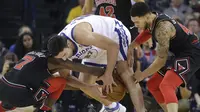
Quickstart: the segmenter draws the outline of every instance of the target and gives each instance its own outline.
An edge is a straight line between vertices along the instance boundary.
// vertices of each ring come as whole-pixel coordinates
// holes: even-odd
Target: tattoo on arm
[[[161,22],[157,25],[155,33],[155,36],[158,42],[157,51],[157,56],[160,58],[167,58],[168,54],[169,47],[170,43],[170,39],[176,34],[176,30],[172,23],[171,23],[168,21],[164,21],[162,22]]]

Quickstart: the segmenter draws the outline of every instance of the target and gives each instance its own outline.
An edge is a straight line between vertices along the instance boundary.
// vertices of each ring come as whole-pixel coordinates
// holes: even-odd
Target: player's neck
[[[156,18],[156,14],[152,13],[151,13],[148,18],[147,24],[148,22],[149,28],[147,28],[151,30],[153,24]]]

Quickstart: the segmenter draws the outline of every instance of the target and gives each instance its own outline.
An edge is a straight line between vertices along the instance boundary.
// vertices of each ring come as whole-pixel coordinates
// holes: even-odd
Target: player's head
[[[57,35],[54,35],[50,37],[47,44],[47,49],[48,51],[51,55],[52,56],[56,58],[61,58],[65,59],[71,57],[72,53],[73,52],[71,48],[68,47],[68,43],[67,43],[68,41],[66,37],[61,36]]]
[[[130,11],[131,19],[134,23],[136,27],[138,27],[140,29],[146,29],[148,24],[147,24],[149,13],[150,15],[151,11],[147,4],[146,4],[143,2],[139,2],[135,3],[132,7]]]

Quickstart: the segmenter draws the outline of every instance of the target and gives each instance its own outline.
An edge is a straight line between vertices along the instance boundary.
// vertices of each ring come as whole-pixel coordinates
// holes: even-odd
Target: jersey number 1
[[[16,64],[14,67],[15,69],[20,70],[24,67],[23,66],[31,62],[35,59],[35,57],[28,55],[27,55],[23,57],[21,62]]]
[[[100,8],[100,10],[99,14],[103,16],[108,16],[114,18],[115,18],[115,16],[114,12],[115,12],[113,7],[111,6],[106,6],[105,9],[102,5]]]

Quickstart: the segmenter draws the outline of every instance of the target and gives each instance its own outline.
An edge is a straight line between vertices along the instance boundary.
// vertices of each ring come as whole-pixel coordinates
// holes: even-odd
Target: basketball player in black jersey
[[[148,82],[147,85],[149,90],[157,101],[166,112],[178,112],[178,101],[175,93],[176,89],[180,86],[185,86],[192,80],[190,80],[193,75],[200,67],[200,43],[198,37],[194,33],[190,31],[184,26],[168,16],[164,14],[160,14],[155,12],[151,12],[148,6],[144,3],[140,2],[133,5],[130,12],[132,21],[134,22],[137,27],[145,30],[149,30],[150,34],[151,34],[153,39],[158,42],[157,51],[157,56],[153,63],[145,70],[143,72],[139,71],[135,72],[136,83],[153,74],[154,74]],[[171,63],[166,70],[165,72],[158,71],[165,65],[168,55],[169,50],[174,54],[174,58]],[[139,44],[135,41],[133,41],[129,48],[132,49]],[[129,49],[129,54],[131,54],[130,51]]]
[[[66,50],[67,45],[67,41],[65,37],[55,35],[50,38],[47,45],[48,51],[33,51],[26,54],[13,68],[0,79],[0,101],[2,101],[0,104],[0,112],[6,112],[4,111],[15,109],[15,107],[24,107],[32,105],[40,105],[38,112],[42,112],[46,111],[51,110],[51,107],[56,101],[60,96],[60,95],[65,88],[66,84],[76,88],[82,88],[87,89],[95,94],[99,97],[103,97],[99,91],[97,86],[91,85],[86,84],[71,76],[66,76],[66,74],[63,74],[63,71],[58,71],[60,76],[56,77],[52,75],[56,70],[50,71],[48,65],[49,62],[53,64],[58,63],[61,69],[65,68],[66,69],[71,69],[75,71],[82,72],[87,72],[91,74],[97,74],[95,75],[103,74],[104,70],[100,68],[93,67],[89,67],[76,63],[70,62],[69,60],[63,61],[59,59],[64,57],[63,51]],[[52,42],[57,44],[53,45],[51,44]]]

